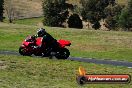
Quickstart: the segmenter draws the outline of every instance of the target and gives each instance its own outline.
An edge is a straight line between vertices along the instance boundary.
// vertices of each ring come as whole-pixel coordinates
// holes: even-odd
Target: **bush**
[[[114,29],[118,26],[117,21],[114,17],[108,16],[110,17],[107,17],[105,21],[107,25],[110,30]]]
[[[82,29],[83,27],[82,21],[79,16],[78,14],[74,14],[70,16],[68,20],[68,26],[71,28],[78,28]]]
[[[101,24],[97,21],[96,20],[92,27],[93,28],[96,30],[99,29],[101,25],[99,25]]]

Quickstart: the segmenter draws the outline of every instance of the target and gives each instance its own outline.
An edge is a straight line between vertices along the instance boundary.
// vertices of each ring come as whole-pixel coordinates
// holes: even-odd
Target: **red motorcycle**
[[[31,56],[33,54],[36,56],[46,56],[50,57],[54,56],[59,59],[67,59],[69,57],[70,53],[68,49],[64,47],[69,46],[71,45],[70,41],[66,40],[58,40],[57,43],[57,47],[52,48],[54,47],[50,47],[47,49],[43,49],[45,48],[44,46],[42,50],[42,48],[36,48],[34,47],[41,46],[42,42],[42,37],[35,38],[31,36],[28,36],[22,43],[22,44],[19,49],[19,53],[22,55],[27,56]],[[46,52],[42,51],[45,50],[46,50]]]

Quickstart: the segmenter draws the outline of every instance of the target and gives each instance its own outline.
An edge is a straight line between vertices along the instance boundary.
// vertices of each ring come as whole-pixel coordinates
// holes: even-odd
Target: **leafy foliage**
[[[131,29],[132,27],[132,0],[131,0],[127,3],[129,4],[123,9],[119,18],[119,22],[118,20],[120,27],[122,27],[126,32],[126,30],[131,31],[130,27]]]
[[[122,5],[114,4],[116,5],[111,6],[113,5],[108,5],[104,10],[104,12],[106,16],[106,20],[105,21],[109,28],[110,29],[116,29],[114,28],[118,27],[118,22],[119,16],[121,13],[121,11],[123,7]]]
[[[101,20],[101,19],[106,17],[106,15],[104,13],[105,6],[106,8],[109,4],[109,1],[107,0],[82,0],[81,3],[83,7],[82,12],[82,16],[84,20],[88,20],[89,21],[93,24],[93,28],[97,29],[101,26],[99,26],[101,24],[99,24],[99,20]],[[98,26],[95,26],[97,25],[98,23]]]
[[[95,29],[99,29],[100,27],[100,23],[98,22],[102,19],[106,19],[106,23],[109,27],[111,29],[117,27],[118,23],[117,25],[117,19],[120,17],[118,17],[121,12],[123,6],[119,5],[116,3],[115,4],[115,0],[82,0],[81,2],[83,7],[82,12],[82,16],[84,20],[86,20],[90,21],[93,25],[92,27]]]
[[[69,7],[68,6],[68,5],[65,0],[44,0],[43,3],[44,20],[43,21],[44,25],[51,26],[61,27],[63,22],[65,21],[68,15],[68,11],[67,11]]]

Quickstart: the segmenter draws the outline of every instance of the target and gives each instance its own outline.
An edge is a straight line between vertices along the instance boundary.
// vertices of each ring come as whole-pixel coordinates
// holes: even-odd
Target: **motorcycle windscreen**
[[[71,42],[67,40],[58,40],[58,43],[62,46],[60,47],[70,46],[71,44]]]

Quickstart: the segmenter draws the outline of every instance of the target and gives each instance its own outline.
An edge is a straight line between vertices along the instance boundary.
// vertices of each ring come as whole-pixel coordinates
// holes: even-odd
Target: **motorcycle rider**
[[[43,50],[43,54],[47,52],[47,50],[51,49],[52,48],[57,48],[58,44],[56,39],[53,38],[50,34],[46,32],[44,28],[39,28],[39,31],[38,29],[36,37],[44,37],[42,38],[42,42],[41,46],[36,47],[39,48]]]

